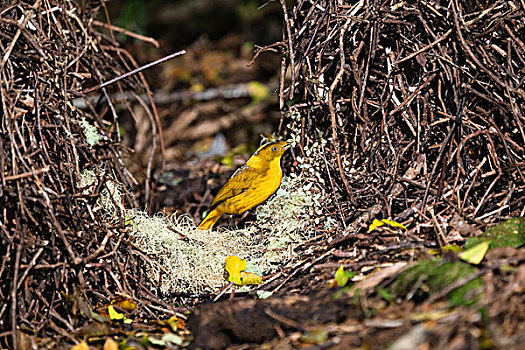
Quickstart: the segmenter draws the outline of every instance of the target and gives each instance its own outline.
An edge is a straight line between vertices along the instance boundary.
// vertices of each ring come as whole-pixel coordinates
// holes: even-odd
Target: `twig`
[[[453,29],[449,29],[448,31],[436,40],[430,44],[429,44],[422,48],[410,54],[403,58],[396,61],[395,62],[396,65],[406,61],[428,50],[439,43],[444,40],[449,36]]]
[[[348,182],[344,173],[342,166],[338,138],[335,109],[333,103],[333,93],[335,89],[339,83],[345,71],[344,44],[344,35],[350,23],[348,19],[341,29],[339,38],[340,50],[340,68],[328,91],[327,97],[330,114],[331,121],[332,139],[333,144],[340,176],[342,180],[346,190],[348,196],[353,202],[353,195]]]
[[[17,331],[17,294],[18,276],[20,265],[20,261],[23,247],[22,243],[18,243],[16,252],[14,268],[14,272],[12,282],[11,295],[11,326],[12,344],[14,350],[18,350]]]
[[[49,165],[42,168],[34,171],[22,173],[14,175],[6,176],[4,177],[6,182],[20,179],[38,175],[48,172],[50,169]]]
[[[93,20],[92,23],[97,26],[103,27],[107,29],[121,33],[134,38],[138,40],[150,43],[156,47],[156,48],[160,48],[160,43],[156,40],[150,37],[145,36],[137,33],[132,32],[126,29],[115,26],[116,25],[104,23],[97,20]]]
[[[288,17],[288,12],[285,0],[280,0],[281,5],[283,13],[285,26],[288,38],[288,50],[290,58],[290,62],[291,72],[292,77],[290,86],[291,86],[290,97],[288,98],[293,99],[294,95],[295,83],[295,55],[292,35],[289,18]]]
[[[326,252],[312,261],[313,262],[308,262],[308,260],[304,260],[295,265],[292,269],[293,271],[283,282],[272,291],[274,293],[281,289],[290,279],[300,271],[299,267],[303,266],[303,270],[307,270],[319,261],[323,260],[327,256],[331,254],[335,249],[336,248],[331,248]]]
[[[138,73],[143,71],[156,65],[181,55],[185,54],[187,52],[184,50],[179,51],[159,59],[149,63],[143,66],[126,73],[122,75],[112,79],[108,81],[87,89],[80,92],[82,94],[87,94],[91,92],[112,84],[116,82]]]
[[[0,71],[2,71],[6,62],[8,61],[13,49],[15,46],[19,38],[22,33],[22,29],[20,28],[25,28],[29,22],[33,18],[34,10],[40,8],[41,0],[37,0],[29,12],[24,14],[24,20],[11,41],[5,53],[2,57],[2,61],[0,63]]]
[[[258,57],[258,56],[264,52],[269,51],[278,51],[273,48],[281,46],[287,47],[286,46],[283,42],[277,42],[263,47],[258,50],[255,54],[252,59],[247,65],[247,67],[251,67],[255,62],[255,61]]]

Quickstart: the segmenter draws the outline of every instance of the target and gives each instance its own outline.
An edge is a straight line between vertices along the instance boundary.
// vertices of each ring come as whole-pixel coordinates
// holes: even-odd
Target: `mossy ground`
[[[470,237],[464,247],[467,249],[489,239],[491,248],[510,246],[515,248],[525,244],[525,217],[516,217],[508,220],[502,223],[487,229],[484,233],[477,237]]]
[[[446,261],[443,259],[434,259],[419,262],[399,275],[392,287],[392,292],[395,298],[402,299],[411,299],[412,297],[417,301],[421,301],[433,294],[441,291],[462,278],[466,278],[475,272],[475,267],[461,261]],[[477,278],[453,290],[449,295],[449,299],[452,305],[463,305],[465,306],[473,304],[479,296],[473,292],[482,285],[482,280]]]

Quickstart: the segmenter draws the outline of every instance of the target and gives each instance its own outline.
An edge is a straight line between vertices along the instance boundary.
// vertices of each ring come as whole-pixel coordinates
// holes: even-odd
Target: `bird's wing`
[[[246,165],[244,165],[235,171],[234,173],[217,194],[212,202],[209,207],[210,208],[216,207],[218,205],[228,199],[236,196],[246,191],[250,187],[253,180],[254,170]]]

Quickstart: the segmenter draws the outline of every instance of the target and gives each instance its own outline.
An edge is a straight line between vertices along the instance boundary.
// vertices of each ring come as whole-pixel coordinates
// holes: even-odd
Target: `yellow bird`
[[[280,186],[282,179],[282,173],[280,161],[283,154],[290,145],[285,141],[269,143],[261,146],[243,166],[236,170],[230,178],[220,190],[208,208],[208,213],[198,226],[199,230],[210,230],[213,226],[223,214],[240,214],[260,204],[270,197]]]

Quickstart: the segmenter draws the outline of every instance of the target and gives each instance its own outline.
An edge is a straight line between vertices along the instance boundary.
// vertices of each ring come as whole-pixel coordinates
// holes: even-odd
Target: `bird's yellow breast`
[[[280,166],[280,159],[276,159],[271,162],[269,166],[265,176],[263,176],[261,180],[257,186],[261,194],[265,198],[263,201],[273,194],[279,187],[281,183],[282,177],[282,172]]]
[[[279,159],[276,159],[270,163],[265,171],[254,179],[247,190],[236,196],[228,199],[228,200],[221,204],[221,210],[229,214],[240,214],[260,204],[270,197],[279,187],[282,179],[282,171],[281,171]]]

